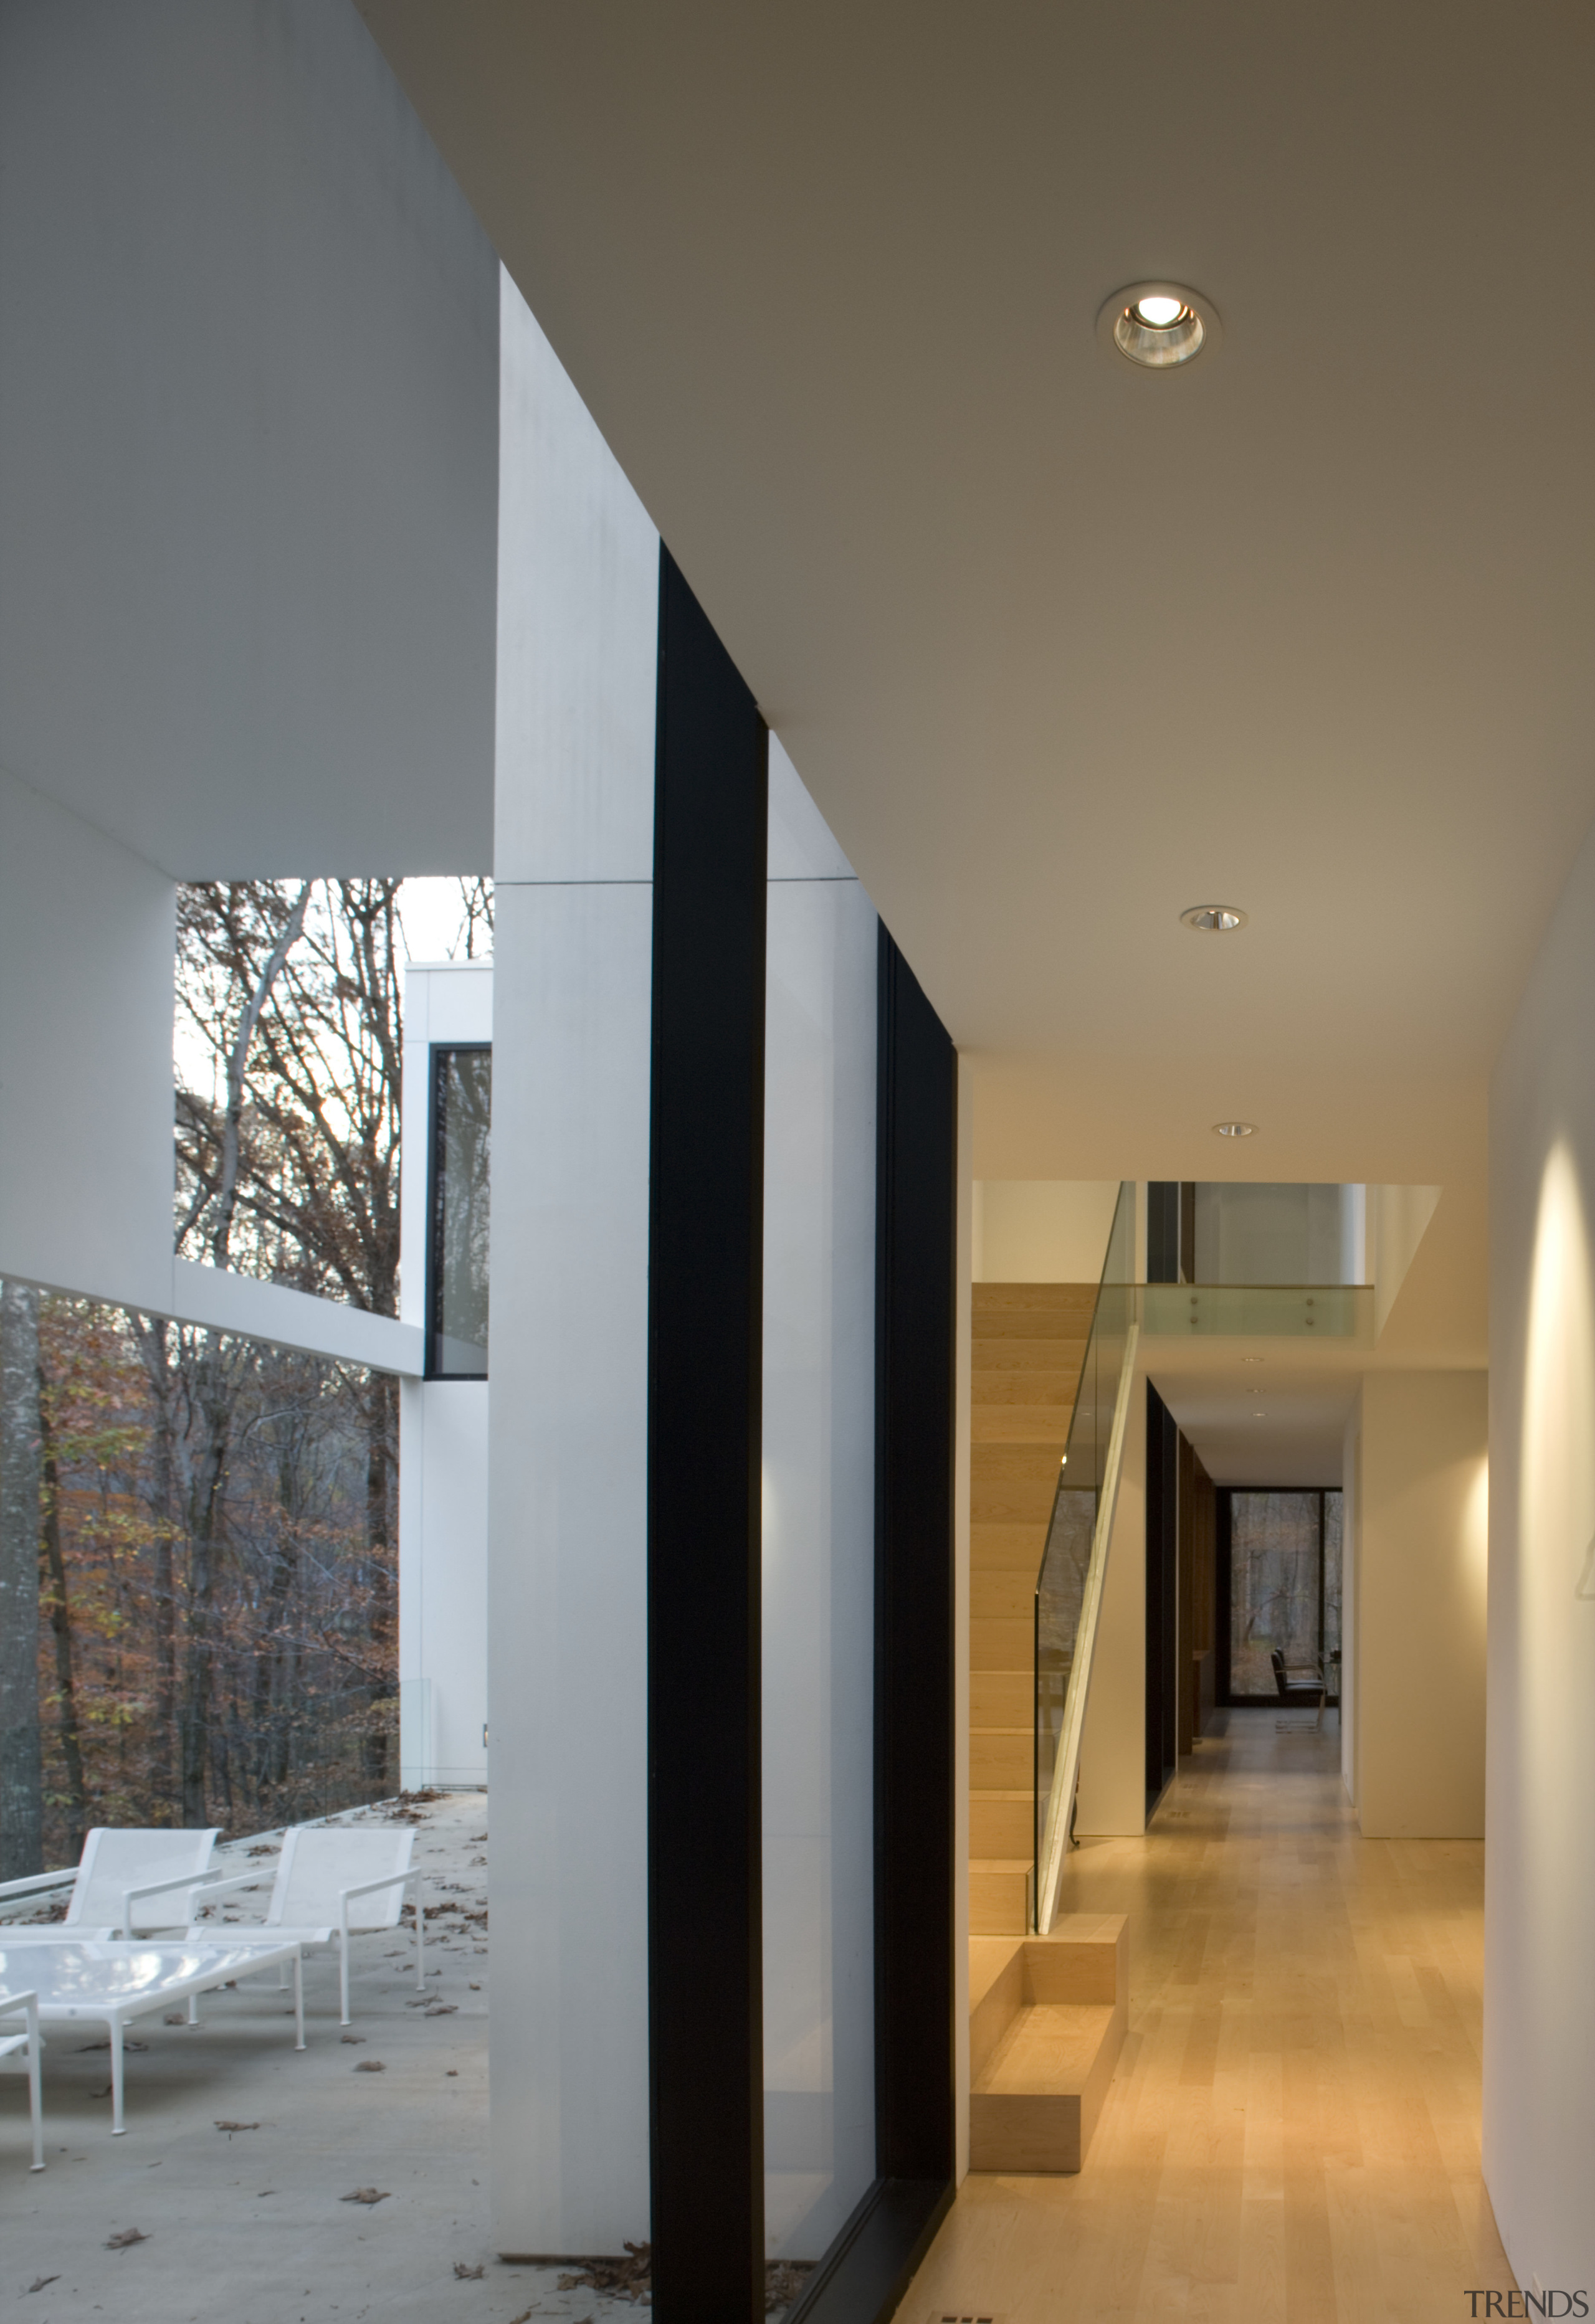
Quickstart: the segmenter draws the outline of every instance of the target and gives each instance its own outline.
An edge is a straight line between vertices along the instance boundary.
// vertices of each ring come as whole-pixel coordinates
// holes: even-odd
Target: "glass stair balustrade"
[[[1035,1595],[1035,1929],[1046,1935],[1056,1917],[1063,1864],[1070,1841],[1084,1712],[1134,1371],[1141,1289],[1134,1284],[1136,1188],[1124,1183],[1116,1206]]]

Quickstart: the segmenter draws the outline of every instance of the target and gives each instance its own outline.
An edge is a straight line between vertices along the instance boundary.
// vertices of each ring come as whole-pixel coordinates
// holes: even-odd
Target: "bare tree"
[[[38,1296],[31,1287],[8,1279],[0,1290],[0,1878],[20,1878],[42,1869],[42,1770],[39,1690],[39,1564],[41,1543],[41,1450]]]

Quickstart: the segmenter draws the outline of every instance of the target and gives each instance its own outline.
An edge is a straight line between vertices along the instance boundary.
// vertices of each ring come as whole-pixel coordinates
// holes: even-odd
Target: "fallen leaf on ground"
[[[447,2005],[435,2003],[427,2008],[424,2014],[429,2019],[451,2014],[456,2014],[458,2005]]]
[[[115,2250],[126,2248],[148,2239],[144,2232],[134,2227],[127,2228],[111,2236],[106,2241],[106,2248]]]
[[[38,2277],[27,2289],[31,2294],[42,2290],[54,2282],[60,2280],[59,2273]]]
[[[480,1983],[475,1981],[469,1982],[469,1989],[474,1992],[481,1990]]]
[[[372,2206],[390,2198],[387,2190],[379,2190],[373,2188],[364,2188],[353,2190],[341,2198],[343,2201]]]
[[[651,2247],[648,2242],[635,2245],[625,2242],[626,2259],[600,2256],[580,2262],[577,2271],[558,2276],[556,2288],[563,2292],[579,2288],[591,2289],[635,2302],[650,2297]]]
[[[108,2084],[103,2089],[91,2092],[90,2096],[97,2100],[112,2097],[114,2089],[113,2084]]]
[[[766,2264],[765,2311],[767,2315],[794,2304],[805,2289],[812,2271],[812,2263],[775,2262]]]
[[[348,2033],[345,2033],[340,2035],[340,2042],[346,2045],[362,2045],[366,2037],[356,2036]]]
[[[183,2013],[169,2013],[163,2016],[162,2024],[169,2026],[180,2026],[187,2021]]]
[[[79,2046],[79,2054],[110,2050],[111,2044],[107,2038]],[[149,2045],[143,2042],[133,2040],[124,2040],[122,2046],[124,2052],[147,2052]]]
[[[259,2122],[247,2122],[221,2119],[217,2119],[214,2125],[219,2132],[229,2134],[255,2130],[261,2126]]]
[[[446,2078],[457,2078],[458,2070],[447,2070]]]
[[[484,2266],[482,2263],[473,2266],[457,2260],[454,2264],[454,2276],[459,2280],[482,2280],[484,2276]]]
[[[380,2073],[385,2071],[384,2061],[356,2061],[354,2070],[369,2073]]]

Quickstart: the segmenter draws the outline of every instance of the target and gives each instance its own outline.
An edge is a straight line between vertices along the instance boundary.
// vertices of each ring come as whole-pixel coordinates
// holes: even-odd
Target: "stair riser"
[[[1034,1850],[1034,1809],[1029,1797],[1016,1801],[985,1798],[973,1794],[970,1803],[970,1857],[1014,1858],[1031,1858]]]
[[[972,1728],[1015,1727],[1029,1725],[1034,1720],[1034,1681],[1030,1671],[1006,1672],[974,1669],[971,1674],[970,1687]]]
[[[1037,1523],[977,1522],[971,1525],[971,1571],[976,1572],[1005,1569],[1022,1570],[1033,1584],[1038,1574],[1046,1540],[1046,1518]]]
[[[971,1671],[1028,1672],[1034,1665],[1034,1618],[1027,1619],[971,1618]]]
[[[970,1739],[970,1779],[972,1789],[1010,1790],[1032,1785],[1034,1778],[1034,1740],[1031,1733],[990,1734],[972,1729]]]
[[[1024,1568],[1010,1568],[989,1572],[971,1572],[971,1618],[1022,1620],[1034,1618],[1035,1600],[1035,1576]]]
[[[1028,1927],[1029,1880],[1025,1868],[992,1868],[972,1861],[970,1875],[970,1933],[979,1936],[1024,1936]]]

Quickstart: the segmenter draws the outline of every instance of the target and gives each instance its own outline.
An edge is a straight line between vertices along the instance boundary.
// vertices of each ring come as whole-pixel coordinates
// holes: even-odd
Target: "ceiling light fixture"
[[[1209,933],[1229,933],[1247,926],[1248,915],[1238,908],[1216,903],[1188,907],[1179,916],[1182,924],[1192,930]]]
[[[1098,317],[1099,342],[1143,370],[1164,371],[1182,366],[1215,344],[1220,335],[1219,318],[1208,301],[1195,291],[1170,281],[1147,281],[1126,286],[1106,301]]]
[[[1240,1120],[1219,1121],[1212,1126],[1216,1135],[1228,1139],[1241,1139],[1256,1134],[1257,1125]]]

